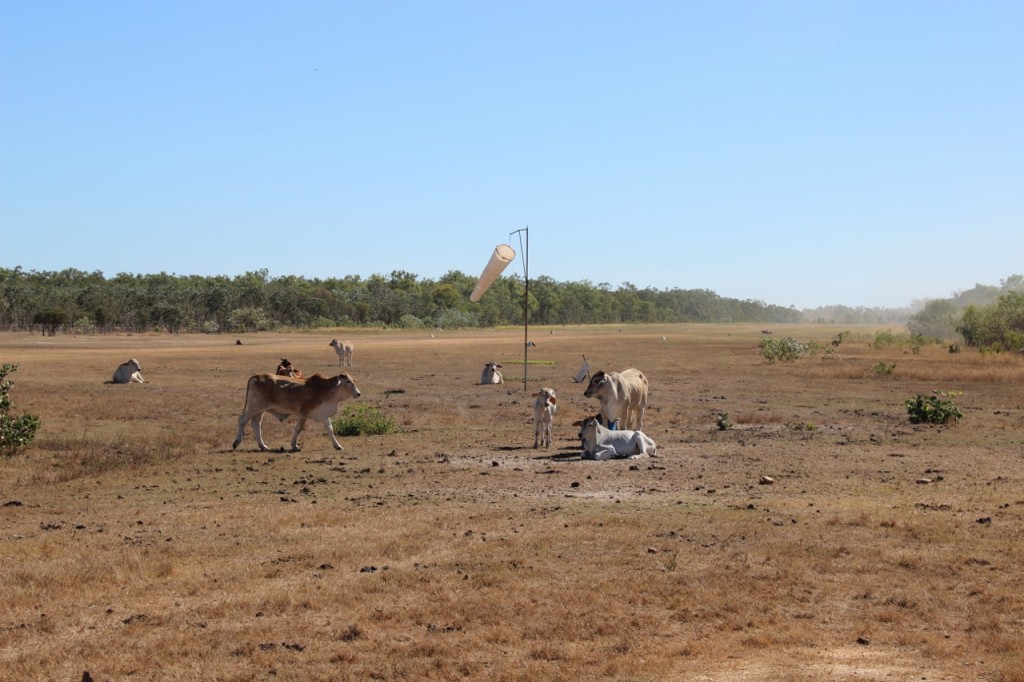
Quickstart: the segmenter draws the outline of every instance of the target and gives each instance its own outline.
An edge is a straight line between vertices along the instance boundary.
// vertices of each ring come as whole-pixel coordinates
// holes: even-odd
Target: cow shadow
[[[538,461],[551,461],[555,462],[576,461],[582,459],[582,450],[578,448],[564,448],[556,452],[541,454],[531,458]]]

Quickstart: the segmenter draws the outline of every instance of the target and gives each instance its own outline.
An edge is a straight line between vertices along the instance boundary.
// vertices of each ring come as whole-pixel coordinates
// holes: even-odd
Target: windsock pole
[[[523,306],[524,330],[524,343],[523,384],[524,392],[528,392],[528,352],[529,348],[528,323],[529,270],[529,230],[528,226],[519,230],[514,231],[509,235],[519,234],[520,246],[523,253],[524,273],[524,302]],[[523,234],[525,231],[525,250],[523,247]]]

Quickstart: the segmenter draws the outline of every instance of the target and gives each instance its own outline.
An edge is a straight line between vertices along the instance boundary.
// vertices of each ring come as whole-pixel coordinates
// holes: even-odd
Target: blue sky
[[[470,1],[364,2],[279,1],[73,2],[0,0],[0,268],[231,276],[265,267],[272,276],[330,277],[407,271],[434,279],[453,269],[477,275],[495,246],[524,226],[530,229],[530,275],[641,287],[709,289],[726,296],[800,308],[832,304],[897,307],[1024,273],[1024,2],[858,1],[557,2]],[[523,272],[519,258],[507,272]]]

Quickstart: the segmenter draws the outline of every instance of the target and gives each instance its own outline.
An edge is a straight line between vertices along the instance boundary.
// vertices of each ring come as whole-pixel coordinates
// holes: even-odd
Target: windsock
[[[505,268],[515,257],[515,252],[509,245],[502,244],[497,246],[488,263],[479,278],[470,296],[470,302],[477,302],[483,295],[489,287],[500,275]]]

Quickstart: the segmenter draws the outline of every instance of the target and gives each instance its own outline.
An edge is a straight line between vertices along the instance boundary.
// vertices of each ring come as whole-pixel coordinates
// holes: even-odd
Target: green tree
[[[9,395],[13,382],[7,380],[7,376],[17,371],[17,365],[10,363],[3,363],[0,367],[0,455],[10,456],[18,449],[26,445],[33,440],[35,434],[40,425],[40,419],[36,416],[28,415],[14,416],[10,415],[11,403]]]

